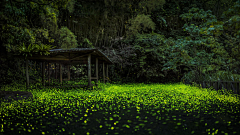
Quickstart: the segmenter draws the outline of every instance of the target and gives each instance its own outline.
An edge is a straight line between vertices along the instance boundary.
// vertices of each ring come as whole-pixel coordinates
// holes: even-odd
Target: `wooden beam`
[[[98,58],[96,58],[96,85],[98,85]]]
[[[82,60],[76,60],[72,61],[70,60],[66,61],[48,60],[47,58],[48,62],[53,63],[55,63],[60,64],[58,63],[65,64],[70,64],[70,66],[73,65],[86,64],[87,66],[88,60],[87,62],[87,58],[86,58]],[[95,58],[91,55],[91,64],[95,64],[96,62]],[[105,63],[107,62],[103,60],[102,60],[98,57],[98,63],[106,62]]]
[[[82,55],[77,56],[73,58],[70,58],[70,60],[75,60],[80,58],[84,58],[83,59],[87,56],[89,56],[89,54],[92,54],[96,52],[94,51],[91,53],[89,53]]]
[[[108,63],[106,66],[107,70],[106,68],[107,71],[106,72],[107,79],[107,82],[109,82],[108,71]]]
[[[45,62],[42,62],[42,83],[45,88]]]
[[[91,54],[89,54],[88,57],[88,85],[91,90]]]
[[[61,55],[54,55],[56,56],[52,55],[47,56],[43,55],[38,56],[40,55],[33,55],[33,56],[28,58],[28,59],[41,60],[46,60],[47,58],[48,62],[50,60],[54,60],[52,61],[57,60],[66,61],[73,60],[77,60],[81,58],[82,58],[82,60],[86,59],[86,55],[87,56],[90,54],[96,53],[95,52],[94,50],[93,52],[82,55],[75,56],[74,58],[66,58],[63,54]]]
[[[28,67],[28,58],[26,61],[26,80],[27,80],[26,84],[26,88],[29,89],[29,80]]]
[[[60,84],[62,84],[62,64],[59,64],[59,68],[60,72],[59,70],[60,74]]]
[[[48,61],[48,77],[49,87],[50,85],[50,63]]]
[[[57,79],[57,64],[55,62],[55,76],[56,82],[58,82]]]
[[[104,65],[104,61],[103,63],[103,81],[105,84],[105,72]]]
[[[81,77],[81,73],[77,74],[79,75],[78,77],[79,79]],[[80,68],[82,68],[82,65],[80,65]]]
[[[68,81],[70,81],[70,65],[67,65],[68,73]]]

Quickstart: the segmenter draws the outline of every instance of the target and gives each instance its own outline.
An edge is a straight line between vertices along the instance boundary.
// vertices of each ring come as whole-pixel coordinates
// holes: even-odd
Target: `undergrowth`
[[[240,114],[239,110],[240,104],[240,99],[230,94],[223,94],[213,90],[187,86],[181,83],[175,84],[144,84],[140,83],[136,84],[105,84],[99,83],[98,87],[91,90],[86,90],[79,88],[67,89],[35,89],[27,90],[32,92],[34,98],[26,100],[16,101],[8,103],[2,103],[0,110],[0,118],[1,128],[0,133],[13,135],[18,134],[33,134],[37,135],[52,134],[66,135],[69,134],[73,135],[82,134],[90,135],[117,134],[135,134],[142,135],[151,134],[155,135],[159,134],[164,135],[185,135],[192,134],[196,135],[209,134],[213,135],[228,134],[240,134]],[[18,90],[26,91],[23,86],[15,86],[5,86],[4,90]]]

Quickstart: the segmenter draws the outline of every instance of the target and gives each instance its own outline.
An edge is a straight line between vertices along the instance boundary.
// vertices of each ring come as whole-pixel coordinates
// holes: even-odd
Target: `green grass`
[[[0,133],[13,135],[17,134],[32,135],[44,134],[49,135],[55,134],[64,135],[73,134],[100,135],[133,135],[131,134],[144,135],[150,134],[157,135],[191,135],[189,134],[199,135],[208,134],[215,135],[226,134],[224,135],[240,134],[240,108],[240,98],[227,93],[223,94],[209,89],[201,89],[184,85],[180,83],[176,84],[127,84],[123,85],[117,84],[109,84],[105,85],[100,83],[98,88],[93,90],[89,90],[73,89],[69,90],[57,89],[35,89],[31,90],[34,96],[33,99],[17,101],[9,103],[2,103],[0,110],[0,123],[1,128]],[[11,87],[6,86],[5,90],[10,89],[20,90],[21,86]]]

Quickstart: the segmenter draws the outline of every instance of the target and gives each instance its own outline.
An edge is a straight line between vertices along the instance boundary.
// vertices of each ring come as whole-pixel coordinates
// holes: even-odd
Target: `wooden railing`
[[[225,90],[233,90],[234,94],[236,94],[240,95],[240,85],[239,87],[240,82],[238,81],[198,81],[194,82],[197,84],[201,84],[201,87],[204,88],[209,88],[211,87],[216,90],[220,90],[223,89],[225,93],[226,92],[228,92]],[[192,83],[193,85],[193,82]]]

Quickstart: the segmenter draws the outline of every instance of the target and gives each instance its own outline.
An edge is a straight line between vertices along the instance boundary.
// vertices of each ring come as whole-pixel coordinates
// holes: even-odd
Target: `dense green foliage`
[[[164,68],[161,69],[162,71],[170,69],[174,70],[176,72],[180,72],[176,69],[182,66],[189,67],[184,69],[188,71],[181,80],[195,81],[198,80],[230,80],[234,81],[239,80],[239,75],[233,73],[230,69],[239,64],[238,60],[230,53],[227,49],[229,43],[222,42],[220,38],[224,35],[226,35],[224,30],[229,29],[225,25],[229,21],[217,21],[217,18],[209,11],[205,12],[204,10],[196,8],[192,8],[186,13],[179,16],[186,22],[183,26],[182,33],[187,32],[181,35],[188,35],[186,36],[175,36],[176,40],[169,38],[169,41],[165,40],[164,41],[165,44],[171,43],[170,44],[167,49],[161,52],[160,54],[164,54]],[[141,44],[143,47],[147,48],[146,44],[150,46],[152,41],[149,37],[144,43],[140,43],[136,39],[137,44]],[[149,55],[143,53],[148,51],[143,50],[142,53],[143,57],[137,57],[141,61]],[[240,11],[237,8],[238,3],[234,3],[237,4],[232,7],[235,9],[228,9],[231,11]],[[166,26],[165,21],[161,16],[159,21]],[[236,42],[234,42],[237,48],[236,44],[239,44],[239,41],[233,37]],[[152,74],[145,74],[146,78],[151,77]],[[140,67],[142,70],[139,74],[145,70],[141,64]],[[154,52],[150,50],[150,54],[154,54]],[[152,50],[157,50],[155,46]],[[163,48],[164,48],[164,45],[159,45]],[[160,63],[160,61],[155,61],[156,63]],[[236,51],[237,49],[231,49]],[[138,68],[134,68],[135,71]],[[224,12],[225,14],[229,12]],[[238,36],[235,34],[236,38]],[[211,72],[211,76],[209,75]]]
[[[218,80],[227,81],[240,81],[240,55],[239,42],[240,28],[240,0],[159,0],[100,0],[96,1],[86,0],[77,1],[73,0],[52,1],[40,0],[5,0],[0,2],[0,42],[0,91],[28,91],[33,94],[33,98],[5,103],[0,98],[0,114],[1,132],[6,132],[10,134],[76,134],[80,132],[84,134],[160,134],[220,134],[239,134],[239,115],[239,95],[234,95],[232,91],[228,93],[222,90],[216,91],[212,89],[200,89],[194,86],[190,87],[178,82]],[[42,89],[40,63],[33,61],[29,61],[29,72],[31,89],[26,90],[25,84],[26,80],[25,67],[26,59],[20,59],[12,54],[19,54],[25,56],[30,56],[34,53],[47,54],[49,49],[56,48],[96,48],[103,52],[115,64],[109,67],[109,75],[111,84],[99,84],[98,88],[94,86],[92,91],[86,91],[80,88],[68,89],[56,88],[59,84],[51,80],[50,85],[56,87]],[[87,77],[87,66],[80,67],[76,66],[71,67],[72,72],[71,77],[77,76],[76,82],[70,81],[66,83],[71,85],[80,84],[88,84],[87,80],[81,81]],[[102,83],[103,66],[99,66],[99,78]],[[54,76],[53,72],[49,73],[46,69],[45,73]],[[66,77],[65,66],[62,75]],[[92,74],[95,75],[93,71],[95,67],[92,67]],[[142,82],[150,84],[142,84]]]
[[[57,46],[56,42],[53,41],[58,41],[58,38],[56,38],[58,27],[57,22],[58,12],[57,8],[62,7],[66,9],[66,3],[68,6],[69,11],[70,10],[69,6],[72,7],[72,4],[68,4],[68,1],[63,2],[59,3],[55,2],[55,3],[43,1],[39,2],[34,2],[14,1],[4,1],[5,5],[1,9],[0,14],[1,19],[3,22],[0,27],[1,31],[1,64],[1,84],[6,84],[13,81],[17,78],[17,80],[25,80],[22,72],[24,64],[21,63],[26,60],[20,60],[12,56],[12,54],[17,54],[25,56],[25,57],[30,56],[34,53],[38,53],[42,55],[49,54],[48,50]],[[16,67],[20,65],[22,67]],[[14,63],[19,63],[17,65]]]
[[[200,78],[198,74],[195,78],[193,72],[196,72],[197,75],[199,72],[194,70],[194,67],[198,67],[195,70],[199,70],[197,69],[200,68],[200,74],[204,74],[208,72],[215,71],[217,76],[211,76],[216,80],[230,80],[225,76],[217,77],[225,73],[219,69],[221,68],[226,71],[228,65],[232,63],[232,60],[235,64],[236,60],[231,58],[228,53],[224,48],[223,43],[218,43],[217,38],[221,35],[223,28],[223,22],[217,20],[215,16],[211,14],[211,11],[204,12],[204,11],[197,8],[191,8],[188,13],[179,16],[187,22],[192,22],[188,24],[187,23],[183,26],[183,30],[190,34],[189,36],[182,38],[177,40],[175,45],[170,47],[170,50],[177,52],[171,54],[170,57],[172,56],[172,60],[169,61],[164,65],[168,68],[176,68],[176,64],[173,63],[179,63],[183,64],[187,66],[191,69],[189,73],[185,77],[185,79],[200,80],[204,80],[209,81],[209,76],[206,78]],[[229,76],[233,76],[235,80],[239,80],[239,76],[235,74],[233,75],[229,74]],[[163,70],[167,68],[163,68]]]
[[[141,14],[143,15],[139,15],[132,20],[131,19],[129,24],[132,25],[128,28],[129,30],[127,32],[127,36],[131,35],[135,35],[141,33],[143,34],[143,31],[147,31],[147,29],[150,29],[155,30],[155,23],[153,22],[152,21],[150,17],[149,16],[151,15],[146,16],[148,15]]]
[[[118,1],[82,1],[66,0],[59,2],[48,2],[44,1],[34,2],[23,2],[12,0],[3,2],[4,6],[0,13],[0,17],[8,24],[2,23],[1,28],[2,33],[1,38],[1,51],[5,49],[9,52],[26,56],[30,55],[34,52],[43,54],[47,54],[47,50],[54,48],[83,47],[97,48],[109,56],[110,60],[114,61],[114,66],[109,67],[109,75],[113,81],[134,82],[164,82],[173,81],[177,82],[182,81],[211,80],[239,80],[239,34],[239,1],[233,0],[226,2],[224,0],[218,1],[214,0],[208,1],[204,0],[198,1],[175,1],[153,0],[144,1],[138,0],[128,1],[124,0]],[[14,69],[1,68],[1,73],[7,81],[13,80],[10,78],[23,78],[24,72],[23,67],[17,67]],[[67,26],[68,22],[66,18],[73,16],[78,17],[77,21],[85,24],[90,23],[94,27],[79,31],[70,30]],[[8,55],[1,58],[4,67],[15,67],[14,61],[20,61]],[[109,38],[104,37],[107,33],[112,37],[119,35],[125,38],[117,42],[108,42]],[[76,41],[76,33],[81,32],[81,41]],[[87,20],[88,17],[94,17],[92,21]],[[117,22],[123,18],[124,24]],[[24,66],[22,59],[18,65]],[[4,73],[8,69],[10,76]],[[116,25],[122,29],[111,27]],[[100,67],[100,75],[102,75],[102,68]],[[96,22],[97,18],[101,22]],[[124,17],[118,18],[123,15]],[[35,75],[30,73],[31,76]]]
[[[77,43],[76,37],[67,27],[63,27],[58,31],[59,37],[60,35],[58,42],[59,46],[60,45],[62,46],[59,48],[64,49],[77,48],[78,44]]]

